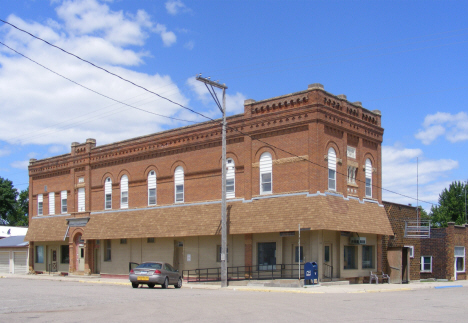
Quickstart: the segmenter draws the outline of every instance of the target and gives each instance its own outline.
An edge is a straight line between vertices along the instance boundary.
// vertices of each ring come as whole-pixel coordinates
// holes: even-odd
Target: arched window
[[[105,181],[105,209],[112,209],[112,181],[110,177],[107,177]]]
[[[366,159],[365,168],[365,175],[366,179],[365,192],[366,197],[372,197],[372,163],[370,159]]]
[[[154,170],[153,170],[149,172],[148,177],[148,205],[156,205],[156,174]]]
[[[123,175],[121,178],[120,184],[121,196],[121,208],[123,209],[128,208],[128,177],[127,175]]]
[[[334,149],[333,148],[329,148],[328,153],[328,190],[336,191],[336,153]]]
[[[234,160],[230,158],[226,160],[226,166],[227,170],[226,175],[226,198],[234,198],[235,196],[235,167]]]
[[[268,152],[264,152],[260,157],[260,194],[271,194],[272,192],[272,157],[270,153]]]
[[[175,202],[178,203],[183,203],[184,201],[184,170],[182,166],[178,166],[175,170],[174,175],[175,196]]]

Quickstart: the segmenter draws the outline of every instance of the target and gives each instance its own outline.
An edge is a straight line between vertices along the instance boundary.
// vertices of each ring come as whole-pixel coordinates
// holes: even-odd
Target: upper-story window
[[[182,166],[178,166],[175,170],[174,175],[175,196],[175,201],[176,203],[180,203],[184,202],[184,170]]]
[[[336,191],[336,153],[334,149],[333,148],[329,148],[328,153],[328,189],[334,191]]]
[[[123,175],[121,178],[120,184],[121,194],[121,209],[128,208],[128,177],[127,175]]]
[[[148,205],[156,205],[156,172],[153,170],[149,172],[148,177]]]
[[[50,192],[49,195],[49,215],[54,215],[55,213],[55,194],[54,192]]]
[[[63,214],[67,213],[67,192],[68,191],[64,190],[62,191],[61,192],[61,213]]]
[[[107,177],[105,181],[105,209],[111,209],[112,207],[112,181],[110,177]]]
[[[227,170],[226,175],[226,198],[234,198],[235,196],[235,167],[234,160],[230,158],[226,160],[226,166]]]
[[[38,212],[37,214],[39,215],[43,215],[43,194],[38,194]]]
[[[372,197],[372,164],[370,160],[371,159],[366,159],[365,170],[365,183],[366,181],[365,189],[365,193],[366,197]]]
[[[85,210],[85,189],[83,186],[82,188],[78,188],[78,212],[84,212]]]
[[[264,152],[260,157],[260,194],[271,194],[272,192],[272,157],[270,153],[268,152]]]

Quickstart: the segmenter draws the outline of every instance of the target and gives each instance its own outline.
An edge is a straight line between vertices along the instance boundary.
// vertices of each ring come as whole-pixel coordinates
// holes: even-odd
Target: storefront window
[[[36,263],[44,263],[43,250],[43,246],[36,246]]]
[[[356,246],[344,246],[344,269],[357,269],[357,261],[356,263],[357,250]]]
[[[259,270],[269,270],[276,269],[276,245],[275,241],[270,243],[258,243],[258,260]]]
[[[61,245],[61,263],[64,264],[68,264],[69,262],[69,246],[67,245]]]
[[[373,246],[362,246],[362,268],[365,269],[370,268],[374,268],[373,257]]]

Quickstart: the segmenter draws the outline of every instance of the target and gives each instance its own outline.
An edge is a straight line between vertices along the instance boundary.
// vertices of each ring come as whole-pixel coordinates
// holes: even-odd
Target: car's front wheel
[[[181,288],[182,286],[182,279],[179,277],[178,281],[176,285],[173,286],[176,288]]]
[[[132,288],[138,288],[138,285],[140,284],[136,283],[132,283]]]
[[[169,281],[168,283],[168,278],[166,277],[163,284],[162,283],[162,288],[165,289],[168,287]]]

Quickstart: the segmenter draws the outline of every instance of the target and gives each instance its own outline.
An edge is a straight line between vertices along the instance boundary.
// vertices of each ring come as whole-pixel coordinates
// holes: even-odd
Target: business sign
[[[365,245],[366,243],[366,237],[350,237],[350,239],[349,243],[352,244],[361,245]]]
[[[86,226],[90,218],[88,217],[84,217],[86,218],[73,218],[67,219],[69,228],[70,227],[81,227]]]

